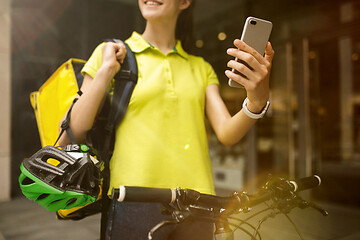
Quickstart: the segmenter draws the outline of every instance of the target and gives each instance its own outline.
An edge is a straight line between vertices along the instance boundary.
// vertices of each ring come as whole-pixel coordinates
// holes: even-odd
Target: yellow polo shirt
[[[178,187],[194,189],[203,193],[214,194],[214,189],[204,120],[205,95],[206,87],[211,84],[218,84],[218,79],[212,67],[203,58],[187,54],[183,49],[179,40],[174,49],[166,55],[146,42],[139,33],[134,32],[126,42],[135,54],[139,71],[137,84],[132,95],[126,115],[122,122],[117,128],[116,132],[115,149],[110,164],[110,189],[121,185],[163,188],[174,188]],[[102,45],[99,45],[83,69],[83,73],[88,73],[93,78],[102,61]]]

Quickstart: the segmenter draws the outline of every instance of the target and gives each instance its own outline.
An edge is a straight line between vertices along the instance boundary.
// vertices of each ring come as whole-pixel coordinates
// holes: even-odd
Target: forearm
[[[116,74],[120,69],[126,55],[126,46],[122,43],[107,42],[99,48],[95,49],[93,55],[102,54],[102,63],[100,67],[93,78],[86,74],[80,91],[84,92],[74,106],[71,112],[70,127],[76,140],[79,142],[84,142],[87,133],[92,127],[95,119],[101,107],[106,95],[110,83]],[[72,143],[66,133],[59,139],[59,144],[62,145]],[[97,49],[102,52],[96,52]]]
[[[227,146],[233,145],[240,141],[257,121],[249,117],[241,110],[235,114],[236,115],[231,116],[228,110],[219,93],[217,85],[209,85],[206,90],[206,113],[209,120],[220,142]],[[261,109],[256,111],[253,105],[249,104],[247,106],[250,111],[257,113],[261,111]]]
[[[248,117],[243,111],[244,110],[240,110],[238,113],[231,117],[224,118],[217,131],[217,135],[220,142],[227,146],[231,146],[239,142],[247,133],[253,126],[257,121],[257,120]]]
[[[75,105],[71,114],[71,119],[70,126],[73,130],[75,136],[79,137],[81,140],[85,138],[86,134],[92,127],[96,116],[99,110],[107,91],[111,76],[109,76],[104,69],[100,68],[96,74],[89,87],[83,94]]]
[[[81,89],[83,93],[79,99],[75,104],[71,112],[70,125],[71,131],[72,131],[77,142],[84,142],[87,132],[92,128],[93,124],[98,112],[101,107],[106,95],[109,84],[112,78],[112,73],[105,67],[101,67],[97,72],[93,80],[88,76],[85,77],[82,89]],[[62,145],[69,144],[70,140],[65,132],[59,141],[59,144]]]
[[[261,56],[258,52],[240,40],[235,40],[234,44],[236,48],[228,49],[227,53],[241,61],[230,60],[227,65],[242,74],[227,70],[224,72],[228,78],[234,80],[243,86],[247,93],[247,100],[246,107],[250,113],[245,114],[243,109],[233,116],[230,115],[219,93],[218,85],[209,85],[206,90],[206,112],[208,117],[219,140],[224,144],[230,146],[240,141],[256,122],[257,120],[252,118],[261,118],[268,107],[268,101],[270,92],[269,87],[269,79],[272,61],[274,53],[270,43],[268,43],[265,52],[265,57]],[[246,65],[241,62],[246,62]]]

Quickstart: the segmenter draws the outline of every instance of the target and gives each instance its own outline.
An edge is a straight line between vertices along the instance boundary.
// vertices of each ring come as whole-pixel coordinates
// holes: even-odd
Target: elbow
[[[246,133],[235,131],[225,131],[227,130],[218,132],[217,136],[220,143],[221,143],[227,147],[231,147],[238,143],[244,137]]]
[[[231,146],[235,145],[235,143],[227,142],[221,142],[224,146],[229,147],[233,147]]]
[[[63,146],[71,144],[75,144],[76,143],[78,144],[85,143],[85,141],[86,135],[82,136],[80,136],[77,134],[73,134],[74,139],[70,138],[68,134],[65,132],[64,131],[62,135],[59,139],[58,144],[59,146]]]
[[[218,135],[218,139],[220,143],[227,147],[231,147],[237,143],[238,141],[235,140],[225,136],[221,135],[219,137]]]
[[[223,121],[223,123],[218,125],[214,129],[219,142],[227,147],[231,147],[236,144],[243,138],[246,133],[247,132],[244,132],[242,128],[240,128],[228,121]]]
[[[86,138],[86,135],[88,130],[80,129],[80,131],[79,132],[79,127],[70,127],[69,125],[68,129],[63,129],[60,127],[58,144],[59,146],[63,146],[71,144],[80,143],[84,143]],[[69,129],[71,132],[71,137],[68,133]],[[61,133],[61,137],[60,135]]]

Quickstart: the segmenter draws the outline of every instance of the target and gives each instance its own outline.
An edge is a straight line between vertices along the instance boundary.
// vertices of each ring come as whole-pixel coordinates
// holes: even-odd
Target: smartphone
[[[263,56],[264,56],[266,46],[269,39],[272,28],[272,23],[269,21],[251,16],[246,19],[241,37],[241,40],[248,44],[249,46],[253,48],[257,51]],[[230,79],[229,80],[228,82],[229,86],[239,88],[243,88],[243,86],[234,81]],[[237,70],[232,69],[233,73]],[[238,61],[237,57],[235,60]]]

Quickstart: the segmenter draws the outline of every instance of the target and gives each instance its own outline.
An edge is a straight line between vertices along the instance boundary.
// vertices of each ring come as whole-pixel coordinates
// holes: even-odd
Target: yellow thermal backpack
[[[109,95],[100,115],[100,119],[96,120],[92,130],[89,131],[87,138],[92,141],[86,144],[93,146],[97,159],[102,163],[102,179],[100,189],[104,189],[100,193],[96,202],[69,209],[61,209],[57,211],[57,215],[58,219],[65,220],[67,219],[78,220],[93,214],[101,212],[103,204],[101,200],[106,198],[107,191],[109,183],[109,163],[112,153],[115,127],[121,122],[126,112],[132,92],[137,82],[138,73],[136,60],[134,54],[126,43],[127,54],[119,72],[114,78],[114,86],[113,95]],[[64,128],[60,123],[61,119],[67,114],[66,120],[70,120],[70,113],[72,106],[76,101],[76,97],[81,94],[80,89],[83,79],[81,71],[86,61],[79,59],[71,58],[60,66],[40,88],[39,90],[31,93],[30,96],[31,104],[34,110],[42,147],[52,145],[56,145],[59,135],[59,131],[62,127],[61,135],[64,130],[68,131],[70,127]],[[120,40],[111,39],[106,41],[118,42]]]
[[[79,90],[79,86],[81,86],[83,78],[82,74],[80,72],[86,61],[79,59],[71,58],[60,66],[40,88],[39,90],[31,93],[30,98],[31,104],[34,110],[42,147],[54,144],[58,138],[61,120],[65,115],[70,106],[77,95]]]

